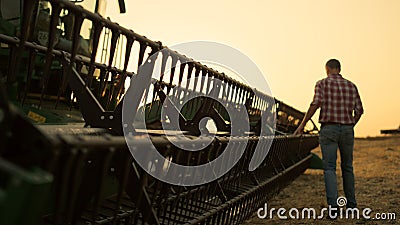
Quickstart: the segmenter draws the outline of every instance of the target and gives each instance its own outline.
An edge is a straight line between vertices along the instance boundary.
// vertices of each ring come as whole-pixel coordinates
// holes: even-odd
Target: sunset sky
[[[381,129],[393,129],[400,126],[400,0],[354,0],[350,1],[338,0],[283,0],[279,1],[265,0],[232,0],[216,1],[212,0],[192,1],[171,0],[167,1],[156,0],[152,1],[126,0],[127,14],[119,14],[116,0],[108,0],[107,15],[120,24],[155,41],[161,41],[167,46],[189,41],[202,40],[219,42],[240,50],[254,61],[262,71],[269,83],[275,97],[305,112],[313,96],[315,82],[326,76],[324,66],[326,61],[331,58],[338,58],[342,64],[342,75],[357,84],[364,106],[365,114],[356,128],[356,135],[361,137],[378,135]],[[318,121],[318,111],[313,120]]]

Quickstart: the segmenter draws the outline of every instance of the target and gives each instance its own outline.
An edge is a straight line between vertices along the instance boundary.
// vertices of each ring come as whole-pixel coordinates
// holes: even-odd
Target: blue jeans
[[[354,176],[353,169],[353,158],[354,134],[353,125],[326,125],[321,127],[319,140],[323,156],[324,172],[324,176],[326,191],[327,203],[332,206],[337,207],[337,200],[338,196],[336,174],[337,149],[339,148],[341,159],[341,165],[343,181],[343,187],[347,201],[347,207],[357,207],[355,196]]]

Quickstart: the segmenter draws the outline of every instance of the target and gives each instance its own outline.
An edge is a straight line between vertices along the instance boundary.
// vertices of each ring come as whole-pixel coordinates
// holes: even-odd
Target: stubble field
[[[356,192],[356,196],[360,213],[364,208],[369,208],[373,211],[369,214],[373,218],[383,215],[378,213],[384,213],[388,217],[390,213],[396,213],[396,219],[386,220],[368,219],[350,219],[340,218],[334,221],[326,219],[289,219],[285,220],[279,219],[275,211],[273,218],[259,219],[256,213],[248,220],[243,224],[332,224],[400,224],[400,136],[393,136],[391,137],[381,137],[356,139],[354,151],[354,164]],[[314,208],[319,216],[321,208],[326,207],[325,189],[322,170],[316,170],[308,169],[291,184],[283,190],[276,196],[268,202],[268,209],[281,207],[286,209],[286,216],[289,216],[287,211],[292,208],[297,208],[301,212],[301,208]],[[340,166],[340,157],[338,153],[337,172],[339,196],[344,196],[342,185]],[[321,150],[318,148],[312,151],[321,157]]]

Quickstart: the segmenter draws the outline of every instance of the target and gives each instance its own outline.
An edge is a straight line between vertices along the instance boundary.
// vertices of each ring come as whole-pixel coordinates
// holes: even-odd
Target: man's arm
[[[316,111],[319,107],[319,105],[315,104],[311,104],[308,110],[301,123],[294,133],[294,135],[298,135],[303,133],[304,129],[304,128],[306,124],[312,117],[315,113]]]
[[[303,133],[304,129],[304,128],[307,123],[315,113],[316,111],[320,106],[322,102],[323,96],[323,89],[321,86],[321,81],[318,81],[315,86],[313,100],[302,121],[299,126],[294,133],[294,135],[298,135]]]

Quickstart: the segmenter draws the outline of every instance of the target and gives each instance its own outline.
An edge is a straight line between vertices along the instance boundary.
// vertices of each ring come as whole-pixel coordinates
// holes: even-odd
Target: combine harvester
[[[252,215],[255,211],[308,168],[312,157],[310,151],[318,146],[318,131],[313,123],[309,124],[308,134],[301,136],[291,136],[305,114],[279,101],[198,62],[188,61],[186,57],[168,49],[159,42],[152,41],[101,16],[102,0],[94,2],[91,12],[77,5],[77,1],[54,0],[46,1],[24,0],[20,7],[21,19],[6,18],[7,10],[2,2],[0,49],[0,224],[222,224],[239,224]],[[159,172],[168,172],[169,163],[195,166],[211,162],[222,154],[230,141],[237,147],[244,147],[245,151],[238,161],[227,173],[215,180],[201,185],[187,186],[176,185],[161,181],[148,174],[133,157],[127,145],[122,121],[123,101],[131,93],[126,91],[125,84],[132,79],[148,78],[149,74],[138,74],[137,68],[147,61],[148,56],[160,51],[164,53],[160,58],[161,76],[150,78],[147,87],[135,87],[131,106],[132,112],[142,112],[146,127],[134,127],[130,139],[145,155],[153,146],[166,160],[162,162],[151,161],[148,166]],[[220,100],[234,106],[243,105],[250,121],[250,131],[245,135],[231,135],[231,119],[222,105],[213,98],[199,97],[189,101],[179,112],[180,131],[163,129],[161,109],[167,97],[180,100],[184,93],[209,93],[213,90],[223,94]],[[249,165],[261,140],[271,140],[272,144],[267,156],[254,171],[249,170]],[[192,146],[200,146],[207,140],[209,144],[199,151],[186,152],[176,146],[188,144],[188,139],[177,138],[174,146],[165,135],[169,133],[182,133],[191,140]],[[217,128],[215,136],[198,138],[202,129],[199,125],[204,117],[213,118]],[[264,112],[276,114],[276,128],[268,127],[261,122]],[[272,130],[273,134],[263,135],[262,130]],[[146,135],[151,138],[151,145],[143,139]],[[125,11],[124,3],[120,0],[121,11]],[[183,79],[192,82],[184,84]]]
[[[389,134],[391,135],[400,134],[400,125],[398,129],[389,129],[381,130],[381,134]]]

